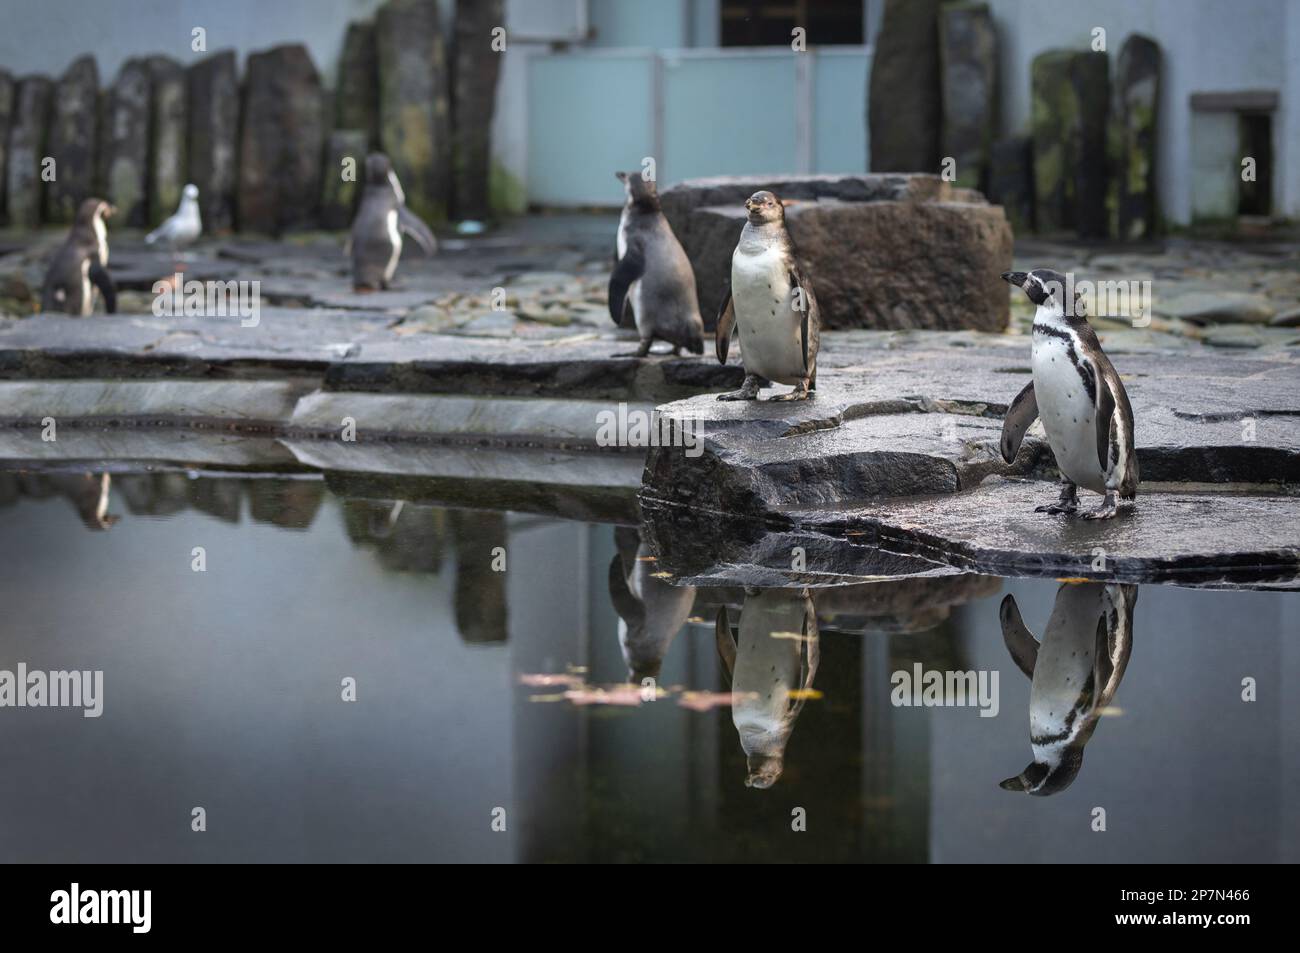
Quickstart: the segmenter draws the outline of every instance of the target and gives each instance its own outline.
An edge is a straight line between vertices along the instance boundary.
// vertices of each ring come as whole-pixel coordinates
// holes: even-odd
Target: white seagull
[[[161,240],[174,251],[182,246],[190,244],[198,238],[202,230],[198,202],[198,187],[188,183],[184,188],[178,210],[145,237],[146,243],[153,244]]]

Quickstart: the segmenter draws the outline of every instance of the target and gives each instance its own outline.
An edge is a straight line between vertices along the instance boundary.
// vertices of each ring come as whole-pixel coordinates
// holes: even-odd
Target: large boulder
[[[46,152],[55,160],[55,178],[45,185],[45,221],[57,223],[72,223],[80,202],[94,193],[98,111],[98,74],[94,58],[85,54],[73,62],[58,82],[55,91]]]
[[[334,119],[335,129],[362,129],[367,134],[367,147],[378,143],[378,64],[374,24],[366,21],[349,23],[340,55],[338,81],[336,89]]]
[[[324,105],[319,75],[305,46],[293,43],[251,55],[248,60],[244,111],[242,120],[238,198],[239,223],[242,229],[274,234],[315,224],[321,191],[321,165],[325,132]]]
[[[6,191],[8,144],[9,134],[13,119],[14,103],[16,84],[11,74],[0,68],[0,224],[6,221],[6,206],[5,197]]]
[[[875,42],[868,87],[868,123],[871,172],[937,172],[940,153],[941,106],[938,27],[940,0],[885,0],[881,26]]]
[[[369,146],[369,136],[364,129],[337,129],[331,132],[327,140],[322,180],[323,186],[321,213],[321,227],[338,230],[348,228],[352,221],[364,171],[365,159]],[[353,173],[346,178],[344,160],[351,160],[346,167]]]
[[[147,60],[133,57],[123,64],[106,97],[102,124],[101,163],[100,177],[108,200],[117,207],[121,224],[135,227],[144,226],[147,221],[147,185],[151,87],[150,74]]]
[[[188,106],[189,178],[199,189],[200,214],[204,229],[209,233],[229,231],[234,226],[235,194],[237,170],[240,93],[235,53],[229,50],[216,53],[188,67]]]
[[[380,142],[404,188],[408,206],[427,221],[446,219],[451,162],[449,76],[436,1],[432,0],[389,0],[376,14],[376,38],[379,66]]]
[[[503,53],[491,50],[492,30],[505,22],[503,0],[457,0],[455,20],[454,131],[453,148],[454,162],[453,213],[457,218],[482,220],[489,215],[490,134],[498,80]]]
[[[1109,207],[1113,234],[1124,240],[1139,240],[1150,237],[1158,227],[1158,202],[1156,192],[1156,132],[1161,62],[1161,52],[1157,42],[1147,37],[1135,34],[1125,40],[1118,55],[1113,94],[1110,133],[1112,172]]]
[[[1109,231],[1106,204],[1108,162],[1107,137],[1109,102],[1108,60],[1105,52],[1054,50],[1036,56],[1031,66],[1032,106],[1031,122],[1034,147],[1035,201],[1038,230],[1049,234],[1075,230],[1081,238],[1105,237]]]
[[[942,105],[942,155],[955,160],[956,184],[963,187],[982,189],[986,187],[991,150],[997,127],[998,80],[996,36],[988,4],[981,2],[960,2],[943,6],[939,22]]]
[[[663,209],[695,269],[702,316],[712,328],[730,272],[730,259],[745,221],[744,199],[763,188],[794,201],[786,211],[788,228],[813,282],[826,328],[1002,330],[1009,319],[1009,297],[999,275],[1012,265],[1012,233],[1001,208],[990,204],[976,191],[954,188],[935,175],[867,175],[850,176],[730,177],[691,180],[672,186],[661,194]]]
[[[185,72],[178,62],[165,56],[151,56],[147,62],[151,83],[151,108],[148,199],[150,223],[157,224],[176,211],[186,179],[186,98],[187,86]]]
[[[40,224],[43,188],[41,163],[46,153],[47,135],[54,85],[48,77],[30,76],[20,80],[16,88],[12,124],[9,137],[7,179],[9,222],[14,225],[32,228]]]

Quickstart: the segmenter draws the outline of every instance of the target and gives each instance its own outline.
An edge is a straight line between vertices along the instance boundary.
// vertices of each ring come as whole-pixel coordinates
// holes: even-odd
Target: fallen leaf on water
[[[787,639],[797,641],[805,641],[810,642],[815,640],[815,637],[809,636],[805,636],[802,632],[784,631],[775,631],[770,633],[772,638],[781,639]]]
[[[553,694],[551,695],[531,695],[528,699],[529,702],[559,702],[565,700],[565,694]]]
[[[1058,578],[1056,581],[1063,584],[1075,584],[1091,582],[1091,580],[1085,577],[1066,577],[1062,578]]]
[[[607,689],[587,686],[572,689],[564,693],[565,697],[575,705],[587,705],[596,704],[630,706],[640,706],[643,700],[640,685],[619,685]]]
[[[575,675],[570,674],[524,673],[519,676],[520,684],[532,687],[544,687],[560,685],[574,687],[581,685],[583,681]]]
[[[701,692],[695,692],[687,691],[678,700],[678,705],[697,712],[705,712],[715,708],[732,706],[738,701],[757,697],[757,693],[738,693],[730,692],[722,693],[705,691]]]
[[[657,561],[657,557],[653,555],[646,556],[640,556],[636,557],[638,561],[653,562]]]
[[[653,578],[661,579],[672,578],[672,573],[668,572],[659,572],[651,574]]]
[[[1119,717],[1124,715],[1124,710],[1118,706],[1109,705],[1102,708],[1100,712],[1101,716]]]
[[[801,699],[812,700],[818,700],[824,697],[824,693],[815,689],[798,689],[788,691],[787,696],[788,698],[797,700]]]

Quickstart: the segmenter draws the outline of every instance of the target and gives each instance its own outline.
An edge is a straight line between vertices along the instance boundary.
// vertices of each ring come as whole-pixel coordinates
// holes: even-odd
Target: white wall
[[[1040,0],[990,0],[1000,43],[1003,133],[1027,132],[1030,112],[1030,65],[1037,54],[1052,48],[1088,48],[1093,27],[1105,27],[1112,68],[1126,35],[1138,31],[1157,40],[1164,54],[1158,137],[1158,183],[1163,214],[1174,222],[1187,223],[1191,207],[1191,111],[1188,97],[1194,92],[1272,89],[1281,92],[1282,105],[1274,118],[1275,180],[1274,208],[1294,217],[1300,216],[1300,170],[1287,167],[1287,157],[1300,158],[1300,52],[1300,3],[1295,0],[1091,0],[1087,3],[1045,3]]]

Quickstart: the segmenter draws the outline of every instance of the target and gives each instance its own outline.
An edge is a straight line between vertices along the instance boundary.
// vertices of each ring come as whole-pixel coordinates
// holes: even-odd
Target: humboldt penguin
[[[1104,708],[1111,703],[1131,655],[1133,615],[1138,589],[1137,585],[1068,582],[1061,585],[1041,644],[1037,642],[1022,620],[1014,596],[1007,594],[1000,607],[1000,619],[1005,644],[1014,662],[1032,681],[1030,700],[1030,737],[1034,760],[1019,775],[1001,782],[1002,789],[1038,795],[1055,794],[1072,784],[1081,767],[1084,747],[1091,737]]]
[[[404,193],[387,156],[381,153],[373,153],[366,157],[364,190],[348,243],[352,259],[354,288],[360,292],[388,288],[401,255],[404,234],[411,236],[427,255],[433,255],[438,247],[431,229],[406,206]]]
[[[655,577],[656,565],[652,554],[635,529],[619,526],[614,532],[618,553],[612,558],[609,570],[608,586],[612,603],[620,618],[619,639],[630,682],[640,683],[647,678],[658,679],[663,661],[675,636],[685,624],[693,608],[696,590],[688,586],[673,586]]]
[[[737,329],[746,376],[740,390],[719,395],[718,400],[755,400],[763,381],[794,385],[794,391],[770,398],[774,400],[800,400],[809,398],[816,387],[816,364],[820,333],[820,312],[810,278],[801,266],[786,227],[783,203],[770,191],[758,191],[745,202],[748,217],[731,260],[730,282],[724,294],[715,333],[716,351],[719,362],[725,365],[733,329]]]
[[[810,692],[819,662],[819,635],[814,605],[808,590],[764,589],[747,591],[738,627],[739,637],[733,637],[725,604],[719,608],[715,624],[715,639],[733,694],[732,718],[747,758],[746,787],[769,789],[783,772],[785,750],[795,723]]]
[[[616,177],[623,183],[626,197],[619,223],[616,241],[616,263],[609,282],[608,299],[610,314],[616,325],[621,323],[625,307],[631,307],[640,339],[640,346],[633,356],[646,357],[656,339],[672,344],[672,355],[679,355],[682,347],[694,354],[703,354],[704,325],[699,312],[695,279],[691,264],[662,211],[655,183],[638,172],[616,172]]]
[[[84,316],[92,313],[94,301],[93,287],[98,289],[104,298],[106,312],[116,312],[116,287],[107,270],[109,252],[105,219],[115,213],[114,208],[102,199],[88,197],[80,205],[68,237],[55,255],[47,272],[42,292],[42,311]]]
[[[146,243],[153,244],[161,241],[169,247],[173,252],[196,241],[202,232],[202,228],[198,200],[199,191],[196,185],[188,184],[184,186],[178,210],[145,237]]]
[[[1079,485],[1105,496],[1100,508],[1083,514],[1085,519],[1107,519],[1117,514],[1119,502],[1131,503],[1135,498],[1140,475],[1134,447],[1134,417],[1123,383],[1103,350],[1078,298],[1067,301],[1066,278],[1050,269],[1039,269],[1029,272],[1006,272],[1001,277],[1011,284],[1021,288],[1037,307],[1032,326],[1032,381],[1018,394],[1009,407],[1002,430],[1001,451],[1006,462],[1013,462],[1027,428],[1040,417],[1063,480],[1059,502],[1037,507],[1038,512],[1072,515],[1078,511],[1077,489]]]

